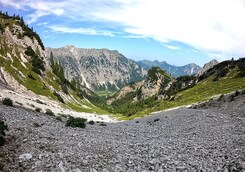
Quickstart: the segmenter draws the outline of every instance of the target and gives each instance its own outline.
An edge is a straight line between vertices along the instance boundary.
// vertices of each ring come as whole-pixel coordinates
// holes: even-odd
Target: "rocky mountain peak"
[[[217,60],[214,59],[209,62],[205,64],[204,64],[203,68],[200,69],[196,75],[199,76],[200,76],[205,72],[214,66],[219,63]]]

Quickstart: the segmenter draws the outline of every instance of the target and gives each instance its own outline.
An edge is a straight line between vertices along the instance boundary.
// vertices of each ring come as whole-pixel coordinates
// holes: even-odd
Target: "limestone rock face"
[[[217,64],[218,64],[218,61],[214,59],[214,60],[211,61],[207,63],[203,66],[204,67],[200,69],[196,75],[199,76],[200,76],[205,72],[210,69]]]
[[[81,83],[85,86],[93,90],[117,90],[127,84],[131,82],[138,81],[142,79],[146,76],[147,71],[145,70],[134,62],[128,59],[117,51],[113,51],[106,49],[91,49],[77,48],[73,46],[64,46],[66,47],[53,49],[54,48],[47,48],[46,51],[49,59],[51,51],[52,52],[55,60],[59,62],[64,68],[66,76],[70,81],[73,78],[79,78]]]

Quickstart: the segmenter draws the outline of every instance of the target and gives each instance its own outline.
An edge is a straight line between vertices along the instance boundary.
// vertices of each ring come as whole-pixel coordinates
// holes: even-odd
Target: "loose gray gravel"
[[[140,119],[117,123],[106,123],[106,126],[100,126],[99,122],[94,125],[89,125],[84,129],[66,127],[65,123],[49,116],[40,113],[36,113],[29,110],[4,106],[0,104],[0,118],[4,119],[10,131],[6,132],[7,145],[0,147],[0,163],[2,164],[4,171],[69,171],[78,172],[83,171],[97,172],[126,171],[130,172],[139,171],[155,171],[159,172],[170,171],[228,171],[230,170],[245,171],[245,94],[234,97],[234,100],[228,101],[224,100],[198,106],[193,106],[194,109],[182,108],[166,112],[162,112],[157,114]]]

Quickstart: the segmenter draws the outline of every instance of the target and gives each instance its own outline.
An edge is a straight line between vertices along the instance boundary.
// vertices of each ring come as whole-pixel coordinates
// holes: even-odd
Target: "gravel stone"
[[[8,126],[9,131],[6,131],[6,144],[0,147],[0,163],[3,167],[5,171],[73,171],[91,172],[110,171],[124,172],[127,171],[155,171],[160,172],[167,171],[212,171],[245,170],[245,95],[241,94],[229,102],[222,99],[222,103],[218,102],[208,103],[204,107],[195,105],[195,109],[182,107],[174,110],[156,113],[148,117],[133,120],[115,123],[106,123],[107,126],[102,127],[98,124],[92,125],[87,125],[85,129],[66,127],[64,122],[58,121],[53,117],[21,108],[11,107],[5,106],[0,104],[0,119],[3,119]],[[34,127],[33,123],[39,124],[39,127]],[[158,118],[158,122],[151,122]]]

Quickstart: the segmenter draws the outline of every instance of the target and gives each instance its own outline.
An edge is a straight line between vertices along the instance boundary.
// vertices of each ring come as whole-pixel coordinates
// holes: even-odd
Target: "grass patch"
[[[90,103],[88,107],[88,108],[83,107],[83,106],[77,103],[72,102],[68,102],[70,103],[67,103],[67,106],[73,110],[79,112],[93,113],[100,114],[108,114],[108,112],[92,105]]]
[[[95,93],[99,96],[103,98],[109,97],[115,94],[117,92],[113,91],[108,91],[104,90],[106,91],[96,91]]]

